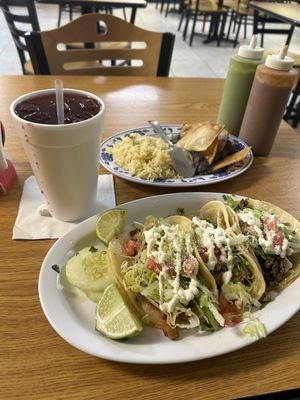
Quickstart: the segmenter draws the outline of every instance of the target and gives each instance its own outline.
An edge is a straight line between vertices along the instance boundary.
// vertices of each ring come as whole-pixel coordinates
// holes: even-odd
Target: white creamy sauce
[[[223,281],[223,285],[226,286],[230,281],[232,277],[232,270],[229,269],[229,270],[223,273],[222,277]]]
[[[203,247],[207,248],[207,258],[208,256],[207,265],[210,271],[214,270],[218,262],[218,259],[215,254],[215,250],[220,253],[219,260],[226,265],[227,271],[223,275],[223,284],[228,284],[232,278],[233,260],[233,251],[235,246],[248,240],[247,236],[240,234],[235,237],[230,237],[227,231],[219,227],[215,227],[210,223],[204,220],[194,217],[192,221],[195,227],[195,233],[199,244]]]
[[[278,255],[282,258],[284,258],[288,255],[292,255],[293,251],[290,246],[289,240],[285,237],[284,237],[282,245],[278,245],[274,244],[274,239],[278,230],[270,229],[264,226],[260,218],[255,217],[252,210],[245,212],[239,212],[237,213],[240,219],[245,222],[254,230],[255,234],[255,238],[265,253]],[[265,212],[264,217],[270,218],[270,221],[275,223],[279,229],[283,233],[284,224],[281,223],[275,215]]]
[[[157,262],[161,265],[162,269],[158,277],[159,285],[160,309],[164,312],[170,313],[174,311],[179,302],[186,305],[199,293],[199,283],[196,277],[198,270],[198,262],[193,255],[193,246],[191,234],[184,232],[181,226],[177,225],[172,226],[160,225],[152,228],[144,232],[145,239],[147,246],[147,257],[153,256]],[[194,264],[195,267],[191,277],[189,285],[187,289],[182,288],[180,284],[180,277],[184,272],[184,263],[186,259],[190,259]],[[170,292],[165,290],[165,284],[167,282],[173,288],[171,298],[165,299]],[[170,265],[174,268],[175,276],[169,273]]]

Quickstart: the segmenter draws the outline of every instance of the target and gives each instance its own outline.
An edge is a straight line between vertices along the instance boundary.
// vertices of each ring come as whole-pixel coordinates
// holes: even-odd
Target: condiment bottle
[[[225,129],[231,134],[238,136],[246,107],[257,66],[262,62],[264,48],[256,47],[257,35],[253,35],[249,46],[239,46],[238,54],[232,56],[230,62],[224,89],[218,116],[218,122],[225,125]]]
[[[287,56],[288,45],[284,45],[278,55],[269,55],[266,60],[265,64],[258,66],[241,128],[240,133],[240,137],[252,148],[254,155],[263,156],[268,155],[271,149],[282,118],[292,89],[294,85],[297,75],[297,71],[293,68],[294,59]]]

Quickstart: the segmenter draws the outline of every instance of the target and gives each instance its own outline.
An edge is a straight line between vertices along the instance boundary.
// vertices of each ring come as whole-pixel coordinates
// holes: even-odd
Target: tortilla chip
[[[251,147],[247,147],[237,152],[226,157],[214,165],[211,171],[214,172],[225,167],[241,161],[246,157],[251,150]]]
[[[193,125],[187,124],[183,124],[181,128],[180,135],[182,137],[184,136],[191,130],[192,126]]]
[[[211,122],[207,122],[205,123],[201,123],[192,125],[192,128],[189,129],[189,132],[184,135],[176,144],[186,150],[191,151],[198,151],[198,152],[207,150],[214,141],[218,136],[221,131],[223,130],[224,126],[219,124],[214,124]]]
[[[209,164],[210,165],[212,164],[214,160],[217,153],[218,148],[219,144],[218,138],[216,138],[208,148],[208,149],[200,153],[207,161]]]
[[[183,125],[180,132],[180,136],[183,137],[190,133],[194,132],[204,124],[207,122],[198,122],[200,123],[188,124],[183,124]]]
[[[228,131],[225,129],[224,129],[219,133],[218,138],[218,146],[217,153],[221,152],[224,148],[228,140],[228,135],[229,137]]]

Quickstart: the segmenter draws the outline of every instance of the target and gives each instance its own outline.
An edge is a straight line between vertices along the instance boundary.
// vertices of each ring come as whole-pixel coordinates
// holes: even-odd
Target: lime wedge
[[[106,288],[96,308],[96,329],[107,337],[114,339],[121,339],[138,335],[142,330],[142,325],[138,318],[133,313],[126,304],[122,296],[115,285],[112,284]]]
[[[108,245],[111,240],[119,235],[123,228],[125,224],[126,220],[127,211],[123,209],[114,209],[106,212],[100,215],[97,220],[96,225],[96,233],[99,239],[107,245]]]

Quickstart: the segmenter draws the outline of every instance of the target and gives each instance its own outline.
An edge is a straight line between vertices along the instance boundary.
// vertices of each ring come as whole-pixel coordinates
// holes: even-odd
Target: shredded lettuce
[[[240,273],[247,284],[251,284],[253,280],[253,275],[248,267],[248,261],[244,258],[242,254],[237,251],[234,251],[233,256],[233,273],[237,272],[237,276]]]
[[[159,284],[157,279],[155,279],[155,280],[142,290],[141,289],[140,293],[147,298],[154,299],[152,300],[158,301],[159,299]]]
[[[248,321],[245,321],[246,323],[244,327],[240,329],[241,334],[251,337],[255,339],[265,338],[267,336],[267,332],[265,327],[263,323],[251,313],[246,311],[243,315],[244,318],[248,319]]]
[[[239,207],[240,203],[240,200],[234,200],[234,198],[232,196],[228,195],[223,195],[223,198],[226,204],[234,210],[235,210]]]
[[[191,329],[199,326],[200,323],[199,318],[189,307],[185,307],[181,304],[178,304],[173,312],[167,314],[167,322],[171,327],[175,327],[176,326],[180,328]],[[184,315],[185,317],[184,319],[180,319],[181,315]]]
[[[225,321],[223,317],[218,310],[214,304],[210,302],[207,306],[209,310],[212,314],[214,318],[215,318],[219,325],[223,327],[225,325]]]
[[[219,328],[219,326],[214,316],[211,312],[207,307],[204,307],[199,310],[201,315],[204,319],[206,322],[206,324],[202,324],[201,329],[202,330],[213,332],[217,331]]]
[[[247,207],[243,208],[241,212],[244,213],[250,213],[256,218],[260,220],[263,216],[265,212],[266,211],[256,208],[252,208]]]
[[[242,305],[245,307],[251,307],[253,304],[256,308],[260,306],[260,302],[252,297],[248,291],[246,289],[245,285],[244,285],[240,282],[235,283],[231,282],[228,283],[228,284],[222,287],[222,291],[225,297],[228,301],[236,301],[237,306],[239,307]]]
[[[229,239],[229,245],[232,246],[237,246],[244,243],[248,241],[248,236],[246,236],[242,234],[239,234]]]
[[[144,227],[146,227],[150,225],[158,226],[159,225],[162,223],[162,219],[156,217],[152,215],[148,215],[145,220],[144,225]]]
[[[205,322],[200,326],[200,330],[207,330],[211,332],[218,330],[220,326],[224,326],[225,322],[223,317],[220,313],[218,309],[218,302],[216,298],[208,288],[200,284],[200,294],[195,300],[194,298],[194,303],[199,314]]]
[[[145,268],[143,264],[136,264],[133,266],[129,266],[128,262],[124,262],[121,267],[122,272],[124,275],[124,279],[126,287],[136,293],[142,293],[143,291],[147,291],[147,296],[144,296],[152,299],[155,301],[159,301],[159,296],[157,275],[152,271],[146,268]]]

